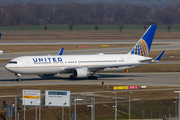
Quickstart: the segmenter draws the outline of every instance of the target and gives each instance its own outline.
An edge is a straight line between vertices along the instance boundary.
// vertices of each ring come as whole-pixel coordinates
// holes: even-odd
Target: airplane
[[[53,76],[57,74],[68,73],[70,73],[70,79],[80,78],[84,78],[86,77],[89,79],[97,79],[96,72],[101,71],[121,71],[126,70],[143,65],[147,65],[146,64],[158,62],[161,58],[165,51],[162,51],[157,58],[153,58],[149,57],[148,56],[150,52],[151,46],[155,33],[157,26],[158,25],[151,25],[148,29],[129,53],[125,54],[105,54],[101,53],[92,55],[64,55],[60,54],[61,52],[57,55],[41,56],[23,56],[12,59],[7,65],[6,63],[5,69],[15,74],[17,78],[17,81],[20,81],[21,74],[33,74],[47,76]]]
[[[0,54],[3,54],[3,52],[4,51],[0,50]]]

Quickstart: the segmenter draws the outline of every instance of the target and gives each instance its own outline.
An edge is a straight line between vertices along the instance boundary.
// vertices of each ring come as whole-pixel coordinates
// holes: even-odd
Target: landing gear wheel
[[[21,81],[20,78],[17,78],[17,82],[20,82]]]
[[[70,75],[69,78],[71,79],[75,79],[73,75]]]
[[[98,77],[96,76],[94,76],[94,78],[96,81]]]
[[[21,74],[15,74],[17,78],[17,82],[18,82],[22,81],[20,80]]]

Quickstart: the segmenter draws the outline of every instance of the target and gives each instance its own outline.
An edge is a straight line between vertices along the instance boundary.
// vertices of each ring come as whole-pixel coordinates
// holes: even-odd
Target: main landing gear
[[[72,75],[69,76],[69,77],[71,80],[76,78]]]
[[[18,82],[22,81],[20,80],[21,74],[16,73],[15,76],[16,74],[17,82]]]

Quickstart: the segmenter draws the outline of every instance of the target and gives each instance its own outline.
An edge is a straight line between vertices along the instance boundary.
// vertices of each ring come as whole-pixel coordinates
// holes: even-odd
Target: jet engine
[[[74,69],[72,73],[73,77],[75,78],[79,78],[86,77],[90,74],[88,70],[86,69],[88,68],[76,68],[78,69]]]

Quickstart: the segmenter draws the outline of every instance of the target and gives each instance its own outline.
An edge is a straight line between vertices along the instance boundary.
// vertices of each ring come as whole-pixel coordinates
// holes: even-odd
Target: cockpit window
[[[17,61],[11,61],[8,63],[17,64]]]

